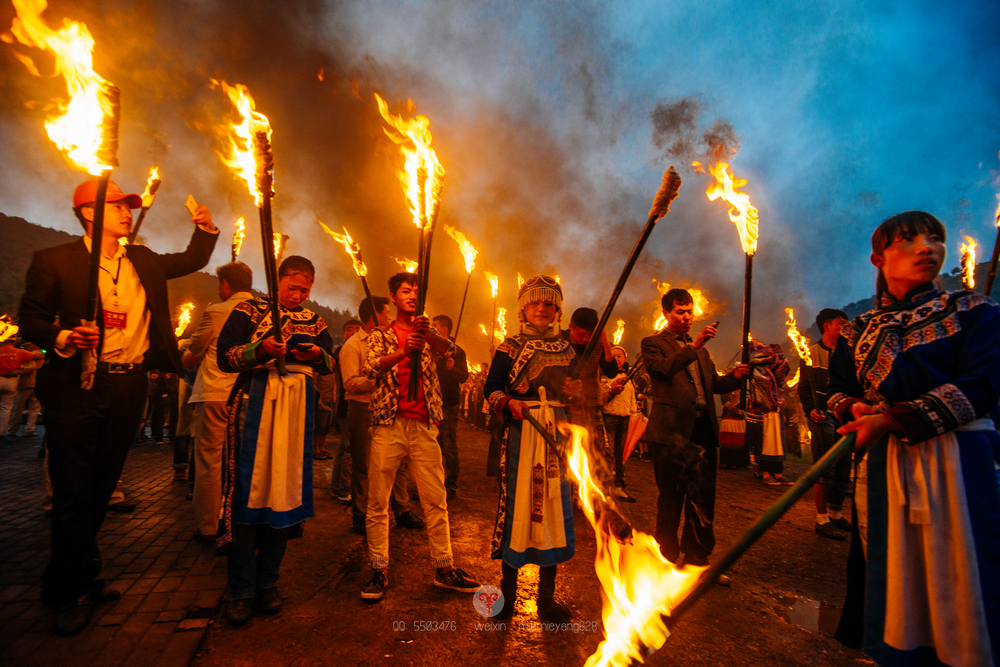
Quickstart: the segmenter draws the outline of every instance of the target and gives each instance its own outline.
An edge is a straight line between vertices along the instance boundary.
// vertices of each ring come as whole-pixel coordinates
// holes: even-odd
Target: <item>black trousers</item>
[[[615,473],[614,482],[617,487],[625,487],[624,470],[624,446],[629,424],[629,417],[609,414],[605,413],[604,418],[605,426],[608,436],[612,441],[613,445],[614,465]]]
[[[82,393],[82,400],[65,410],[46,405],[46,434],[48,443],[49,469],[53,490],[53,502],[51,526],[51,558],[42,576],[42,599],[47,604],[58,605],[72,601],[83,595],[100,592],[103,584],[96,579],[101,570],[101,560],[96,538],[106,514],[108,503],[121,474],[129,449],[135,442],[142,419],[148,384],[147,374],[141,372],[122,374],[96,373],[92,390]]]
[[[714,513],[718,448],[712,424],[707,417],[697,419],[690,441],[682,446],[651,442],[650,447],[653,459],[654,472],[658,490],[656,530],[654,536],[659,544],[662,556],[675,563],[683,551],[686,563],[703,564],[714,549]],[[679,542],[677,533],[683,514],[684,520],[683,532]]]

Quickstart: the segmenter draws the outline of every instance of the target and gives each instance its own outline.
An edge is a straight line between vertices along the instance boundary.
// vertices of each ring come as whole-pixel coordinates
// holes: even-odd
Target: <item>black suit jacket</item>
[[[651,378],[651,384],[646,393],[654,401],[644,438],[648,441],[682,446],[689,442],[694,429],[697,393],[694,381],[686,367],[697,359],[700,369],[702,385],[706,394],[707,410],[718,445],[718,438],[714,394],[726,393],[739,389],[740,381],[731,373],[720,377],[716,372],[714,364],[706,348],[696,349],[690,345],[682,345],[668,329],[659,334],[642,339],[641,354],[644,365]]]
[[[36,389],[40,399],[49,406],[54,401],[71,401],[79,399],[82,354],[78,353],[66,359],[55,352],[56,338],[61,331],[79,326],[85,318],[89,277],[89,253],[82,237],[76,241],[35,252],[27,274],[25,291],[21,301],[18,318],[21,335],[27,340],[47,350],[46,362],[37,374]],[[166,281],[195,272],[208,264],[218,236],[196,227],[187,249],[183,253],[157,254],[145,246],[135,245],[126,247],[126,255],[133,265],[145,291],[147,307],[150,311],[149,348],[145,355],[146,367],[181,373],[182,368],[170,316]],[[98,320],[103,345],[103,310],[98,307]]]

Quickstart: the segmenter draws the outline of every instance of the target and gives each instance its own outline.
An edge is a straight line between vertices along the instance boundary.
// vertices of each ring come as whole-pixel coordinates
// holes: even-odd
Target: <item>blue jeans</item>
[[[277,587],[280,566],[285,552],[290,528],[274,529],[267,525],[253,525],[237,524],[233,526],[234,534],[234,543],[227,555],[227,567],[230,600],[253,598],[258,591]]]

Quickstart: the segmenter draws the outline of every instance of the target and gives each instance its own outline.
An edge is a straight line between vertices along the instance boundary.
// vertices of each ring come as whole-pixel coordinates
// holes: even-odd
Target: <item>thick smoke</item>
[[[699,129],[698,120],[703,110],[700,102],[695,97],[685,97],[672,102],[658,102],[650,114],[653,127],[653,141],[657,148],[662,150],[665,157],[678,160],[687,165],[694,161],[706,162],[729,161],[739,152],[741,145],[740,140],[733,127],[726,119],[716,118],[707,128]]]

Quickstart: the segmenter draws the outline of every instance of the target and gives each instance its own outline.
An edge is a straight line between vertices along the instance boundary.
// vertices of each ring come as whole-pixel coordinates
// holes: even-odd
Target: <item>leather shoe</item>
[[[273,587],[258,592],[257,602],[262,611],[268,614],[275,614],[280,611],[282,603],[277,587]]]
[[[844,530],[850,532],[852,528],[852,525],[850,521],[843,517],[835,518],[831,517],[829,521],[834,526],[839,529]]]
[[[823,524],[816,523],[814,531],[819,535],[826,538],[838,541],[842,541],[846,540],[846,536],[839,532],[829,523]]]
[[[108,505],[108,511],[118,513],[128,513],[133,511],[136,507],[137,503],[133,501],[122,501],[114,504]]]
[[[120,599],[122,595],[120,591],[104,587],[99,593],[90,594],[89,598],[91,603],[95,605],[105,603],[114,602]]]
[[[234,625],[242,625],[248,621],[251,615],[253,606],[253,598],[243,598],[229,601],[225,609],[224,614],[227,620]]]
[[[396,525],[404,528],[417,530],[425,528],[425,523],[410,510],[400,515],[396,519]]]
[[[54,621],[54,632],[61,636],[71,636],[77,634],[87,627],[92,617],[93,608],[90,596],[83,596],[78,599],[57,609]]]

